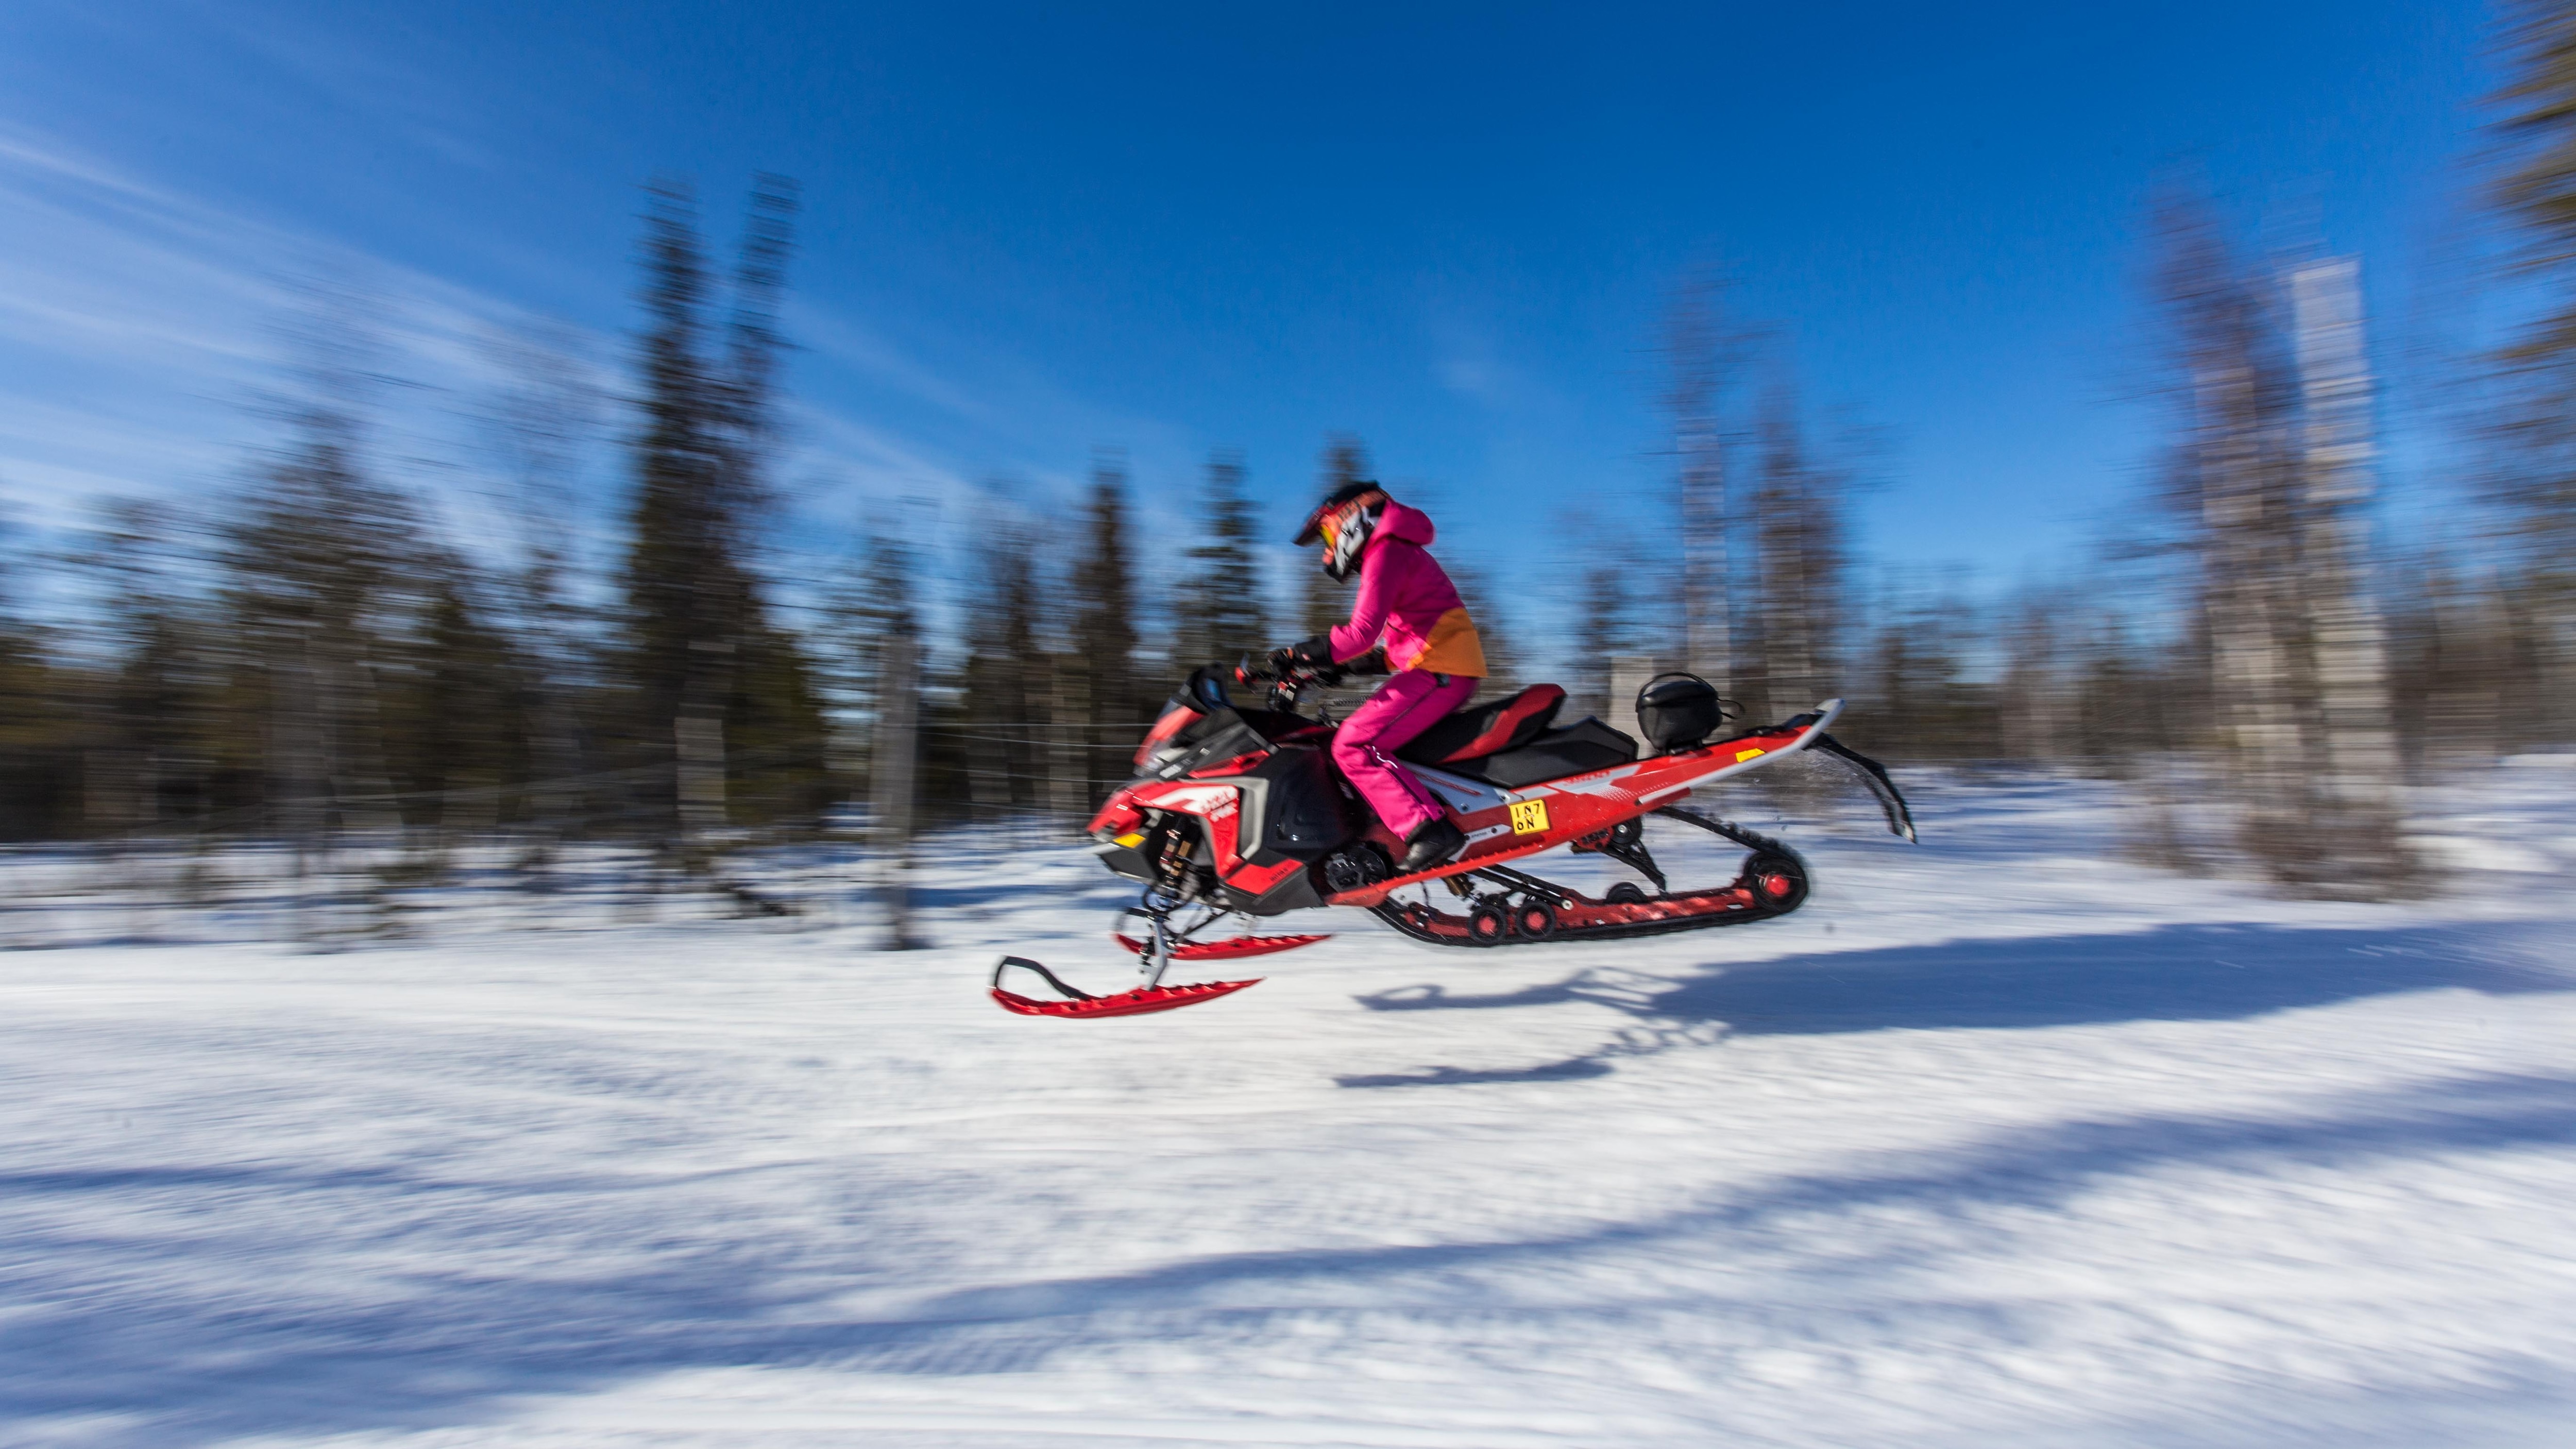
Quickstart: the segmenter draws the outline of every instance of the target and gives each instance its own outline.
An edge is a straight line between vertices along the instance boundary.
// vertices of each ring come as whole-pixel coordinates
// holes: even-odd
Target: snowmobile
[[[1806,865],[1786,844],[1682,804],[1709,787],[1808,750],[1846,765],[1880,803],[1891,833],[1915,839],[1909,806],[1884,769],[1826,733],[1844,706],[1837,698],[1781,722],[1709,741],[1728,717],[1714,690],[1691,675],[1661,675],[1640,692],[1639,715],[1647,746],[1591,717],[1557,726],[1565,691],[1549,683],[1447,717],[1395,753],[1445,806],[1468,839],[1454,859],[1412,874],[1394,873],[1404,848],[1362,803],[1332,762],[1333,719],[1297,712],[1305,688],[1338,682],[1339,670],[1267,672],[1247,662],[1197,669],[1167,703],[1134,754],[1135,777],[1111,794],[1087,827],[1104,866],[1141,884],[1137,934],[1112,933],[1137,962],[1142,984],[1117,994],[1085,994],[1029,958],[1004,956],[989,983],[994,1000],[1016,1014],[1100,1018],[1172,1010],[1238,992],[1262,978],[1165,985],[1172,963],[1227,961],[1294,949],[1329,938],[1321,933],[1201,938],[1216,922],[1326,906],[1363,908],[1414,941],[1469,949],[1616,939],[1777,919],[1805,902],[1810,883]],[[1673,888],[1644,839],[1648,817],[1720,837],[1749,852],[1725,885]],[[1598,898],[1529,873],[1519,865],[1558,846],[1612,860],[1644,879],[1614,883]],[[1013,970],[1035,975],[1056,998],[1025,996],[1002,985]],[[1268,686],[1264,707],[1235,706],[1226,674],[1237,684]]]

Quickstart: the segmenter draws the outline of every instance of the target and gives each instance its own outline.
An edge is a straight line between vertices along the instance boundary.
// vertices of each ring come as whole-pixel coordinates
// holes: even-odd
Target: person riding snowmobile
[[[1392,757],[1395,751],[1470,700],[1487,671],[1479,636],[1452,581],[1427,551],[1436,533],[1429,517],[1394,501],[1374,482],[1353,482],[1336,489],[1310,514],[1293,541],[1300,547],[1322,542],[1322,569],[1337,582],[1359,572],[1358,595],[1349,622],[1315,637],[1270,652],[1271,667],[1365,673],[1379,656],[1393,675],[1341,724],[1331,751],[1347,779],[1406,848],[1399,874],[1428,869],[1450,860],[1467,842],[1464,834],[1419,779]]]

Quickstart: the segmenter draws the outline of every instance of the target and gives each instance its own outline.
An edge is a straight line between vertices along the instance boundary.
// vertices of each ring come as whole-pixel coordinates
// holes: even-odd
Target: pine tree
[[[713,291],[686,188],[657,182],[645,215],[643,302],[649,318],[639,357],[645,426],[635,445],[637,491],[623,576],[627,749],[639,762],[669,761],[677,768],[667,789],[644,792],[648,814],[693,830],[721,823],[738,807],[756,815],[803,807],[817,799],[823,772],[823,718],[811,668],[766,615],[752,559],[763,507],[777,356],[783,345],[774,323],[795,204],[793,184],[764,175],[754,189],[721,344],[707,318]],[[735,760],[732,746],[764,741],[754,759]]]
[[[979,525],[974,553],[976,571],[961,613],[967,618],[969,651],[964,675],[972,798],[979,813],[1027,812],[1042,804],[1037,787],[1044,762],[1040,747],[1046,733],[1050,662],[1040,645],[1041,591],[1038,565],[1028,528],[996,516]]]
[[[425,597],[402,655],[403,670],[385,689],[383,707],[389,769],[397,790],[416,798],[406,818],[448,830],[497,824],[509,806],[501,792],[529,778],[531,733],[527,720],[531,671],[476,596],[481,590],[466,560],[452,556],[434,559]]]
[[[1122,746],[1132,741],[1139,724],[1153,707],[1152,690],[1139,676],[1136,660],[1135,588],[1130,555],[1127,481],[1122,461],[1105,452],[1095,460],[1083,529],[1084,546],[1069,579],[1075,599],[1068,673],[1084,727],[1080,736],[1088,795],[1095,799],[1127,776]]]
[[[22,555],[12,540],[0,536],[0,839],[15,840],[58,835],[73,827],[74,783],[80,779],[71,744],[75,737],[76,705],[61,694],[67,681],[47,657],[41,632],[17,614],[12,588],[13,561]]]
[[[1238,455],[1221,452],[1212,455],[1207,467],[1203,541],[1188,551],[1189,575],[1176,583],[1172,610],[1178,623],[1176,664],[1188,669],[1212,662],[1230,667],[1243,653],[1258,654],[1270,644],[1257,550],[1257,514],[1244,489],[1244,469]]]

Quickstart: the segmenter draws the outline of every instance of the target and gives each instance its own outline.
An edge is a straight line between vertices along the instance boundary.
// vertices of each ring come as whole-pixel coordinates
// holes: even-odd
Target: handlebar
[[[1345,672],[1337,666],[1310,667],[1294,666],[1284,671],[1272,672],[1266,662],[1247,654],[1240,657],[1233,671],[1235,682],[1246,685],[1268,684],[1270,708],[1285,712],[1293,710],[1303,689],[1309,685],[1318,684],[1328,687],[1341,683]]]

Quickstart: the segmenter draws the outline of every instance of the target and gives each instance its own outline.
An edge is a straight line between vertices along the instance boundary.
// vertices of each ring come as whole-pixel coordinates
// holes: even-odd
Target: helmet
[[[1293,542],[1301,547],[1320,541],[1324,544],[1322,566],[1325,573],[1336,580],[1347,579],[1356,565],[1388,498],[1376,482],[1358,481],[1338,486],[1308,517]]]

